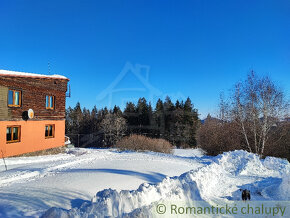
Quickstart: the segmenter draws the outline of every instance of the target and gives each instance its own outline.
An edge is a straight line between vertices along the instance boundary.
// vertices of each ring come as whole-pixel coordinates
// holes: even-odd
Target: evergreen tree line
[[[200,122],[197,109],[195,109],[189,97],[185,102],[177,100],[174,104],[168,96],[163,102],[160,98],[153,110],[151,103],[144,98],[140,98],[136,105],[132,102],[128,102],[123,112],[117,105],[112,109],[105,108],[97,109],[96,106],[91,110],[82,107],[78,102],[74,108],[69,107],[66,111],[66,134],[75,146],[84,147],[105,147],[112,146],[124,136],[135,134],[145,135],[149,137],[166,139],[174,145],[178,147],[196,147],[196,132],[200,124]]]

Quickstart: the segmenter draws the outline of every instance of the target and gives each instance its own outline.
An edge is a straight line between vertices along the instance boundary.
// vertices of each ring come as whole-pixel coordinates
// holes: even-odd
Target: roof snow
[[[68,79],[67,77],[60,75],[55,75],[57,74],[51,75],[38,74],[32,73],[20,72],[4,70],[0,70],[0,77],[1,75],[5,76],[24,77],[35,77],[46,78],[63,79]]]

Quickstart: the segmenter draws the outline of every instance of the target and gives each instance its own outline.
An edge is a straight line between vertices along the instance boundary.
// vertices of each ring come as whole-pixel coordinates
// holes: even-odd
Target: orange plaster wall
[[[48,120],[34,121],[30,120],[28,121],[0,121],[0,157],[2,157],[2,153],[3,151],[4,157],[13,156],[25,153],[57,147],[64,146],[65,128],[65,120]],[[12,143],[6,143],[6,130],[7,126],[11,126],[12,125],[17,125],[21,126],[21,131],[20,142]],[[55,127],[55,137],[46,139],[45,136],[45,125],[54,123]]]

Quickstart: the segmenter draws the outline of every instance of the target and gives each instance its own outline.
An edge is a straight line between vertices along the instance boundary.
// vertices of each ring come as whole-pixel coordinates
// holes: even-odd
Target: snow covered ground
[[[4,163],[0,163],[0,216],[5,217],[41,216],[47,210],[45,217],[66,217],[70,216],[77,217],[87,217],[91,215],[100,216],[133,216],[140,217],[147,216],[168,217],[169,215],[176,216],[176,214],[168,214],[171,202],[180,202],[184,205],[190,205],[194,202],[200,202],[204,205],[222,205],[226,203],[231,204],[235,200],[240,200],[241,193],[239,189],[250,189],[252,196],[252,201],[281,201],[290,200],[290,166],[289,161],[271,157],[261,160],[255,155],[244,151],[228,152],[215,157],[204,156],[202,150],[186,150],[176,149],[173,155],[150,152],[141,153],[129,152],[119,152],[115,150],[103,149],[69,149],[67,153],[49,156],[12,158],[6,159],[9,171],[5,171]],[[168,208],[165,215],[159,215],[155,212],[161,201]],[[186,217],[184,213],[179,217]]]
[[[14,217],[15,216],[38,216],[51,207],[55,206],[68,209],[77,206],[86,201],[90,201],[97,192],[107,188],[119,190],[128,189],[136,189],[142,182],[155,183],[159,182],[167,176],[176,176],[195,168],[202,167],[203,163],[191,158],[183,157],[181,151],[176,155],[169,155],[150,152],[145,153],[125,152],[119,152],[115,150],[103,149],[70,149],[67,154],[62,154],[46,156],[32,157],[6,158],[6,163],[8,167],[8,171],[6,171],[2,160],[0,160],[0,216]],[[201,156],[201,151],[191,150],[184,152],[187,156],[193,155],[197,155]]]

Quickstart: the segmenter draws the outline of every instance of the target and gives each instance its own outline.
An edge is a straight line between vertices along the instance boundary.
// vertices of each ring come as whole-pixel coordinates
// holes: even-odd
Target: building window
[[[46,109],[54,109],[54,96],[46,96]]]
[[[55,128],[55,126],[53,125],[45,125],[45,137],[48,138],[54,138]]]
[[[9,90],[8,93],[8,106],[11,107],[20,107],[21,103],[21,91],[15,90]]]
[[[6,135],[6,139],[7,143],[19,142],[20,140],[20,126],[8,126],[7,128]]]

